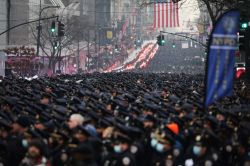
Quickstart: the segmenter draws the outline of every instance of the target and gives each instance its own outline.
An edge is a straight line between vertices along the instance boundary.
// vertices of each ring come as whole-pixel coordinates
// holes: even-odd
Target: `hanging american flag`
[[[154,0],[154,28],[156,29],[170,28],[179,27],[179,9],[178,2],[176,3],[173,2],[173,0]]]

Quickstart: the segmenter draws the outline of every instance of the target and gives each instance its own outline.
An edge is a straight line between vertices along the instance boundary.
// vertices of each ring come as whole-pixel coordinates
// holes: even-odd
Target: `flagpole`
[[[205,65],[205,69],[204,84],[204,97],[203,106],[205,111],[207,111],[206,107],[206,103],[207,89],[207,79],[208,71],[209,57],[210,51],[209,47],[211,43],[211,41],[212,35],[211,35],[209,37],[208,44],[206,46],[207,51]],[[212,31],[214,31],[214,27],[213,29]],[[211,31],[211,34],[213,33]]]

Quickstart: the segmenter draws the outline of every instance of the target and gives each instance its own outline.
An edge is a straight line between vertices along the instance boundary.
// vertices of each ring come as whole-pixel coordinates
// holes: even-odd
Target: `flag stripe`
[[[175,3],[173,3],[173,23],[175,28],[176,26],[176,20],[175,13],[176,15],[175,8],[176,10],[175,6]]]
[[[166,27],[168,27],[168,1],[165,6],[166,6]]]
[[[156,2],[154,5],[154,28],[156,28]]]
[[[158,8],[158,28],[160,28],[160,15],[161,11],[160,8],[160,4],[157,4]]]
[[[162,10],[162,27],[164,27],[164,14],[165,16],[164,11],[164,4],[161,4]]]
[[[170,27],[172,27],[172,0],[170,0]]]

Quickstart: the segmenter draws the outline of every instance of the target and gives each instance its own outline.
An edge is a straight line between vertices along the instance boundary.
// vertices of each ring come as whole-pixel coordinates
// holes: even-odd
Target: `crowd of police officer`
[[[176,41],[175,44],[175,48],[172,47],[172,43],[167,42],[165,46],[161,47],[159,47],[159,49],[157,53],[154,58],[150,61],[148,66],[144,70],[144,71],[149,72],[160,72],[175,73],[196,74],[204,74],[205,72],[205,61],[204,63],[205,54],[203,50],[199,46],[182,49],[182,45],[181,41]]]
[[[250,111],[250,99],[244,81],[235,82],[235,94],[216,103],[207,110],[203,109],[204,84],[202,75],[166,74],[114,73],[106,74],[94,73],[96,74],[76,75],[71,76],[66,75],[49,78],[41,78],[30,80],[19,78],[5,78],[0,80],[0,165],[11,166],[93,166],[101,165],[106,166],[157,166],[186,165],[184,166],[201,165],[210,166],[215,165],[250,166]]]

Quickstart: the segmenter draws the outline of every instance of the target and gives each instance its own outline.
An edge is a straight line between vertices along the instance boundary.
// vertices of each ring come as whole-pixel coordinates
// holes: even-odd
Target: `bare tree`
[[[219,17],[226,11],[230,9],[238,7],[237,6],[237,1],[235,0],[226,0],[228,1],[222,0],[199,0],[201,5],[205,5],[205,7],[206,7],[212,22],[213,26],[214,26]]]
[[[237,0],[197,0],[199,1],[201,5],[205,5],[205,7],[206,7],[212,22],[213,26],[214,26],[219,17],[225,12],[231,9],[238,9],[241,11],[241,15],[250,15],[249,9],[250,7],[250,3],[244,3],[243,1]]]
[[[51,25],[52,21],[50,20],[45,20],[47,21],[43,21],[42,28],[41,38],[40,47],[45,55],[47,55],[44,57],[48,58],[49,62],[48,68],[54,72],[55,74],[55,70],[56,64],[61,62],[62,58],[61,54],[63,50],[67,50],[68,46],[72,44],[73,44],[74,40],[79,36],[80,29],[78,29],[75,25],[75,21],[73,20],[68,20],[67,22],[64,20],[59,20],[65,24],[65,35],[62,37],[58,37],[57,32],[51,32]],[[37,39],[37,33],[36,29],[33,24],[30,28],[34,39]],[[55,21],[59,21],[57,20],[52,20]]]
[[[10,18],[11,4],[11,0],[7,0],[7,29],[11,28],[10,27]],[[7,32],[7,44],[9,44],[9,38],[10,34],[11,33]]]

